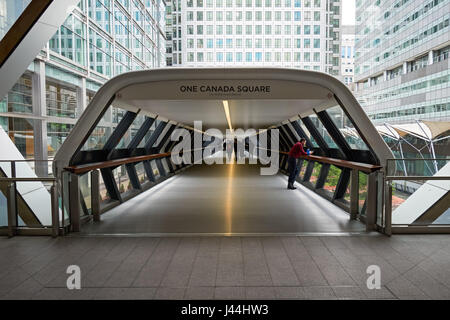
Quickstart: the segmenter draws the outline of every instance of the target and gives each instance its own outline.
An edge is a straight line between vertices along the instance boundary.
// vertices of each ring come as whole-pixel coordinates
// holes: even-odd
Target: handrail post
[[[385,234],[389,236],[393,235],[392,234],[392,185],[390,180],[385,180],[385,185],[384,183],[385,190],[384,195],[385,193],[385,215],[384,213],[385,221]]]
[[[366,199],[367,203],[366,216],[366,231],[371,231],[375,229],[376,222],[377,216],[377,189],[376,172],[368,174],[367,198]]]
[[[69,208],[70,212],[69,213],[70,217],[71,229],[72,232],[80,232],[80,196],[79,183],[79,179],[78,175],[74,174],[70,174],[69,187]]]
[[[91,208],[94,222],[95,221],[96,222],[100,221],[100,192],[99,187],[100,189],[99,178],[99,170],[97,169],[98,170],[93,170],[91,173]]]
[[[13,237],[16,233],[17,227],[17,216],[16,195],[16,182],[7,183],[6,193],[7,201],[8,225],[8,235],[9,237]]]
[[[350,219],[352,220],[356,220],[358,213],[359,207],[358,209],[359,191],[359,171],[356,169],[352,169],[351,172],[350,196]]]
[[[59,209],[58,202],[57,189],[55,185],[55,183],[53,183],[50,190],[51,200],[51,204],[52,224],[52,237],[57,237],[59,233],[59,215],[58,213]]]

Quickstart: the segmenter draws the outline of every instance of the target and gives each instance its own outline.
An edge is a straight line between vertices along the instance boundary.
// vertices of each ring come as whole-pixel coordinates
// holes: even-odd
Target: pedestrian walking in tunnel
[[[305,155],[312,154],[312,151],[308,153],[303,149],[306,144],[306,139],[301,138],[299,142],[295,143],[289,152],[288,159],[288,170],[289,174],[288,183],[288,189],[293,190],[297,188],[294,185],[296,179],[299,173],[300,169],[299,163],[300,161],[300,156]]]

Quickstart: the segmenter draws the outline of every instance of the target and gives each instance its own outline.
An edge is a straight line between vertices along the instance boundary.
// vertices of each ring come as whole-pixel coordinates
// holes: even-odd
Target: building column
[[[434,61],[434,53],[432,49],[430,52],[429,50],[428,57],[428,65],[432,65]]]
[[[37,117],[34,121],[34,158],[37,160],[48,160],[48,147],[46,111],[46,86],[45,63],[40,60],[35,60],[34,65],[34,72],[32,78],[32,101],[33,115]],[[46,176],[48,172],[48,167],[46,162],[36,162],[35,167],[36,174],[39,176]]]
[[[384,70],[383,73],[383,80],[386,81],[388,80],[388,74],[387,70]]]
[[[76,113],[77,111],[76,118],[78,119],[86,108],[87,101],[86,88],[86,78],[82,77],[79,82],[79,86],[77,88],[77,108]]]
[[[403,68],[402,72],[403,70],[402,74],[407,74],[408,70],[408,62],[406,61],[404,62],[403,63]]]

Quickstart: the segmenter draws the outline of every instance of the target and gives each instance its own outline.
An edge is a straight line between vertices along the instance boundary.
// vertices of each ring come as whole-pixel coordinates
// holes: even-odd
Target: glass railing
[[[2,0],[0,3],[0,42],[6,34],[11,28],[26,8],[31,2],[31,0]]]
[[[46,160],[13,160],[9,161],[5,160],[0,160],[0,234],[11,236],[18,234],[24,234],[51,235],[56,236],[59,232],[59,217],[61,210],[61,200],[58,195],[58,191],[57,181],[52,175],[50,170],[51,166],[51,162]]]
[[[437,229],[433,227],[450,227],[450,159],[440,158],[442,159],[392,159],[388,160],[385,181],[385,205],[386,215],[390,221],[392,226],[392,233],[403,232],[412,232],[416,231],[425,232],[433,232]]]

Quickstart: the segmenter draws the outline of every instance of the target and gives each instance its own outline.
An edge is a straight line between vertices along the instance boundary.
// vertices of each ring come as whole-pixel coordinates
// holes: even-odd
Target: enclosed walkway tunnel
[[[113,233],[136,231],[153,233],[212,233],[329,232],[371,230],[383,230],[381,173],[392,153],[349,90],[341,82],[326,74],[301,70],[263,68],[209,69],[179,69],[175,68],[132,72],[113,78],[99,90],[57,153],[53,170],[61,182],[65,217],[59,222],[68,230]],[[182,128],[191,138],[191,148],[183,150],[191,161],[208,148],[208,139],[194,140],[200,132],[218,137],[214,132],[234,131],[236,138],[244,141],[245,155],[260,159],[262,154],[276,154],[278,170],[272,175],[260,175],[260,168],[271,164],[250,164],[250,159],[245,160],[246,164],[230,163],[209,165],[201,161],[174,163],[171,156],[178,142],[171,139],[175,130]],[[307,147],[314,151],[313,155],[302,158],[297,190],[286,190],[287,151],[301,138],[305,138]],[[112,118],[116,125],[112,128],[103,126],[103,120]],[[242,131],[255,128],[256,135],[242,137]],[[273,140],[275,130],[279,133],[279,144]],[[82,221],[91,219],[95,221],[85,225]]]

